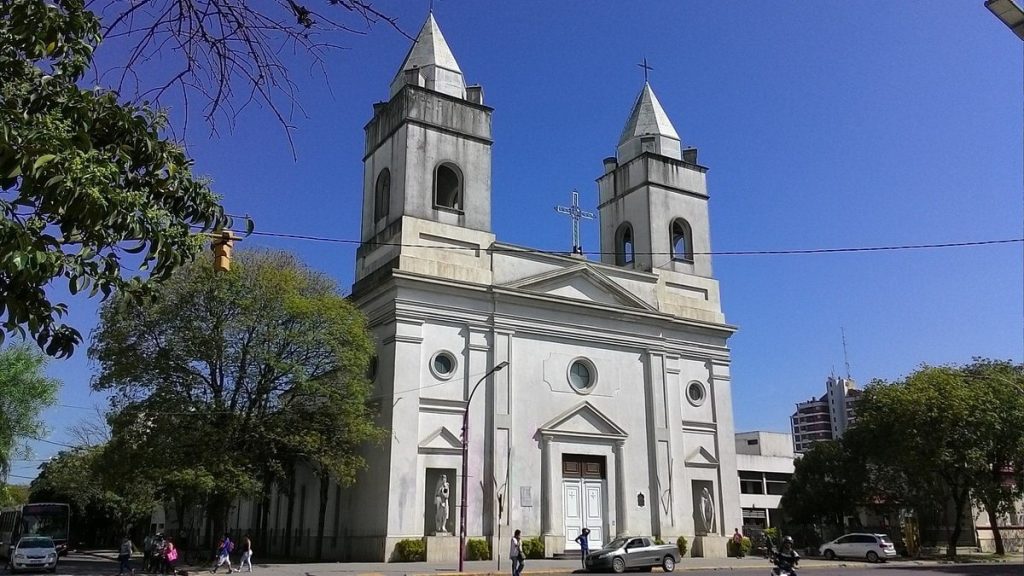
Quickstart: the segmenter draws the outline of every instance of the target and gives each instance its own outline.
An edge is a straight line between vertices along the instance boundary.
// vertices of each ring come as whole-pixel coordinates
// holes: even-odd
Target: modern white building
[[[752,528],[766,528],[779,525],[782,521],[780,506],[781,499],[794,472],[795,457],[792,438],[789,434],[759,431],[739,433],[735,434],[735,445],[739,480],[741,515],[745,534]]]
[[[840,438],[855,420],[855,404],[862,392],[851,378],[837,377],[833,375],[826,380],[826,393],[819,398],[815,398],[796,404],[796,410],[791,417],[793,448],[796,453],[806,453],[815,442]]]
[[[686,534],[696,555],[725,556],[727,538],[740,523],[728,340],[736,329],[725,321],[711,264],[706,171],[693,148],[686,148],[649,84],[643,85],[631,110],[623,108],[624,128],[608,126],[610,158],[596,160],[602,260],[592,261],[572,251],[560,256],[500,242],[491,231],[491,114],[479,86],[470,86],[432,15],[391,82],[387,101],[376,104],[366,129],[361,233],[352,298],[367,316],[379,347],[374,382],[391,440],[367,453],[369,466],[353,486],[327,489],[323,559],[388,561],[401,540],[425,540],[428,559],[456,558],[462,495],[467,496],[467,536],[500,541],[501,555],[512,529],[543,540],[547,556],[577,547],[574,537],[589,527],[592,548],[620,534],[649,534],[669,541]],[[267,545],[281,551],[281,530],[293,556],[309,556],[318,533],[319,480],[311,473],[297,479],[294,507],[277,491],[265,507],[273,535]],[[462,418],[469,411],[468,477],[462,475]],[[255,513],[239,507],[239,528]]]

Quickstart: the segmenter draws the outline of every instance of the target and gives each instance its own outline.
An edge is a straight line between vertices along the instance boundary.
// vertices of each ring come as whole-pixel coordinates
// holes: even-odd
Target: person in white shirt
[[[525,557],[522,548],[521,530],[516,529],[510,543],[509,557],[512,564],[512,576],[521,576],[525,562]]]

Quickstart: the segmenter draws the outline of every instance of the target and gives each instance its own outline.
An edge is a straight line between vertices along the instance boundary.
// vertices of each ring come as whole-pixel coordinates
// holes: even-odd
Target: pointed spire
[[[395,95],[405,84],[416,84],[443,93],[465,99],[465,84],[462,72],[435,19],[432,12],[430,12],[413,45],[406,56],[391,85],[391,96]]]
[[[632,111],[620,137],[618,149],[619,162],[623,163],[634,158],[644,151],[650,151],[681,160],[680,138],[668,116],[653,91],[649,83],[645,83],[634,104]]]
[[[649,84],[645,82],[643,89],[636,99],[633,109],[620,138],[619,144],[623,144],[631,138],[647,135],[661,135],[679,140],[678,134]]]

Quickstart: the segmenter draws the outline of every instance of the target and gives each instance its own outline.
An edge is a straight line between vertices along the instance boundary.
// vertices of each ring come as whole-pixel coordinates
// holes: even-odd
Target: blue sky
[[[698,147],[700,163],[708,166],[713,251],[827,248],[973,241],[1024,237],[1022,195],[1022,43],[983,7],[983,0],[948,2],[484,2],[436,0],[433,12],[469,83],[483,85],[486,103],[494,108],[493,227],[500,240],[553,251],[570,249],[570,223],[552,210],[578,188],[585,208],[594,209],[602,158],[611,155],[644,77],[637,65],[645,56],[653,67],[651,84],[685,143]],[[845,328],[851,373],[858,382],[899,378],[923,363],[962,363],[978,355],[1020,361],[1024,353],[1024,270],[1020,243],[971,248],[799,256],[717,256],[713,261],[728,321],[740,327],[731,341],[736,430],[787,430],[794,403],[822,393],[826,376],[845,373],[841,329]],[[328,57],[329,86],[298,60],[295,77],[306,116],[294,118],[295,161],[283,132],[266,110],[252,107],[243,112],[232,131],[215,136],[195,117],[186,136],[199,173],[210,176],[230,212],[252,214],[259,230],[358,239],[364,126],[371,116],[373,103],[387,98],[389,84],[411,41],[380,25],[364,36],[345,37],[346,49]],[[52,361],[48,372],[64,381],[60,404],[45,414],[55,442],[68,442],[67,426],[96,415],[81,408],[105,403],[87,388],[92,371],[83,349],[68,361]],[[291,250],[350,287],[355,245],[253,238],[245,243]],[[426,2],[378,2],[414,36],[426,16]],[[96,321],[96,302],[71,298],[72,320],[86,334]],[[598,226],[583,223],[583,248],[598,250]],[[32,477],[36,462],[18,462],[12,473]],[[58,446],[35,443],[38,459],[54,453]]]

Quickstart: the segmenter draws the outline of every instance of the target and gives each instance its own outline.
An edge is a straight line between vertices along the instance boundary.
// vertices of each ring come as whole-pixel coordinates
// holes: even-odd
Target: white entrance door
[[[583,528],[588,528],[590,532],[589,539],[589,546],[591,550],[599,548],[603,545],[603,513],[604,509],[603,486],[603,480],[565,479],[563,483],[564,522],[566,539],[565,550],[579,550],[581,546],[574,540],[581,532]]]

